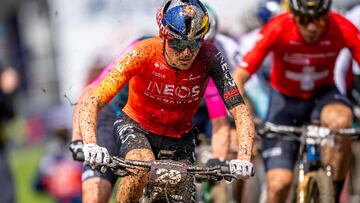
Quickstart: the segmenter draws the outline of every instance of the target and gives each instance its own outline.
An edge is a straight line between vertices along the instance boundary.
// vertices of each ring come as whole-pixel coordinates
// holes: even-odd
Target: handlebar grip
[[[255,174],[255,167],[253,167],[251,173],[252,178]]]
[[[82,162],[84,162],[84,154],[82,150],[80,151],[79,151],[75,153],[73,159],[74,157],[74,160]]]

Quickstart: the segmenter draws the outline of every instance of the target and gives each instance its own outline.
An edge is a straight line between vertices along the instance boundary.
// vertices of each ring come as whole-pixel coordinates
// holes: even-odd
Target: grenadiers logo
[[[136,50],[133,50],[131,51],[122,57],[121,57],[117,63],[114,68],[117,70],[119,70],[117,71],[121,73],[123,72],[125,67],[127,67],[132,60],[137,56],[137,54]]]
[[[231,76],[227,63],[225,59],[222,55],[221,52],[218,52],[215,57],[219,60],[220,60],[221,68],[224,73],[225,77],[225,79],[230,86],[234,87],[236,86],[235,82]]]
[[[200,85],[191,86],[179,85],[181,86],[176,86],[173,84],[168,84],[159,82],[151,81],[150,81],[144,94],[149,97],[168,103],[176,103],[180,104],[187,103],[191,103],[200,99]]]

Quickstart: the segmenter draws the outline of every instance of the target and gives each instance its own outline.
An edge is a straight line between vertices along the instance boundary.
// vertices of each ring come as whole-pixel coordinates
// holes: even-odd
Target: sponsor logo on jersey
[[[337,56],[337,52],[328,52],[324,53],[312,53],[308,54],[302,53],[285,53],[284,57],[283,58],[286,62],[297,65],[309,65],[311,64],[311,60],[315,59],[319,59],[324,60],[324,61]]]
[[[286,78],[287,78],[294,81],[299,81],[300,83],[300,88],[304,91],[310,91],[314,89],[315,87],[315,83],[318,79],[319,80],[326,78],[329,74],[329,70],[325,70],[320,72],[316,72],[314,67],[305,66],[304,68],[303,66],[303,71],[301,72],[286,71],[285,74]]]
[[[323,40],[325,41],[320,41],[320,45],[325,46],[330,46],[331,45],[331,41],[329,40]]]
[[[158,72],[152,71],[152,74],[153,76],[165,79],[167,77],[165,75]]]
[[[302,42],[297,41],[293,40],[289,40],[289,44],[292,45],[302,45]]]
[[[151,81],[150,81],[144,94],[149,97],[168,103],[176,103],[180,104],[187,103],[191,103],[200,99],[200,85],[190,86],[183,85],[177,86],[173,84],[168,84],[159,82]]]
[[[154,67],[160,70],[168,69],[167,68],[167,66],[162,63],[160,63],[156,62],[155,64],[154,62]]]
[[[118,62],[115,66],[114,68],[119,72],[121,73],[125,70],[123,69],[129,65],[129,64],[137,54],[136,50],[133,50],[131,51],[122,57],[121,56]]]
[[[233,87],[236,86],[235,82],[231,76],[227,63],[221,52],[218,52],[215,57],[220,60],[221,67],[225,75],[225,78],[229,85]]]
[[[188,78],[181,79],[184,81],[188,81],[197,80],[201,78],[201,75],[193,76],[193,74],[190,74]]]

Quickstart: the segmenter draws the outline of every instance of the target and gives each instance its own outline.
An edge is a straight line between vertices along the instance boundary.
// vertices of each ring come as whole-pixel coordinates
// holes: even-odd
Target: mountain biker
[[[128,85],[126,85],[121,92],[116,95],[99,113],[96,130],[97,135],[97,143],[101,146],[106,147],[111,155],[116,155],[115,140],[113,137],[113,124],[118,116],[121,114],[121,110],[125,105],[127,101],[128,91]],[[105,173],[101,173],[98,169],[90,167],[87,163],[84,166],[82,177],[82,198],[84,202],[108,202],[111,195],[112,189],[117,179],[111,170],[107,170]],[[78,160],[82,153],[83,141],[83,137],[80,132],[79,121],[79,117],[80,111],[79,104],[84,102],[89,98],[96,87],[112,69],[116,64],[116,60],[104,68],[100,75],[85,88],[77,101],[78,105],[74,109],[72,123],[72,141],[70,145],[70,150],[72,151],[74,160]],[[129,46],[120,53],[120,57],[129,50],[136,44],[142,40],[149,38],[150,37],[145,36],[131,42]]]
[[[322,125],[331,128],[342,128],[351,127],[352,117],[351,104],[347,98],[341,94],[334,85],[333,72],[336,57],[342,47],[348,47],[356,61],[360,63],[360,35],[355,26],[339,14],[329,11],[331,4],[331,0],[290,0],[290,11],[275,17],[261,29],[256,43],[252,49],[246,54],[233,75],[241,91],[248,78],[257,70],[263,59],[268,53],[272,54],[273,61],[270,78],[271,92],[270,105],[266,120],[277,124],[298,126],[311,121],[320,121]],[[293,170],[299,145],[297,142],[277,139],[263,140],[263,150],[262,154],[265,161],[267,184],[267,202],[285,202],[288,194],[293,175]],[[344,178],[349,166],[350,149],[348,139],[336,138],[336,147],[327,147],[323,149],[323,161],[332,165],[334,169],[333,178],[338,194],[341,190]],[[332,152],[331,159],[328,152]]]
[[[360,69],[359,65],[353,62],[350,51],[347,48],[341,51],[338,57],[335,68],[335,82],[339,90],[344,94],[348,95],[353,104],[354,120],[353,125],[358,126],[360,119],[360,115],[358,110],[360,105]],[[348,197],[347,202],[360,202],[360,142],[353,142],[351,147],[352,151],[352,158],[350,166],[348,184],[349,189],[348,190]],[[348,5],[344,5],[344,1],[342,7],[342,8],[346,8],[346,12],[344,12],[344,16],[360,29],[360,4],[355,5],[354,6],[352,2],[348,2]]]
[[[221,54],[211,43],[202,41],[208,28],[208,18],[206,10],[201,2],[197,0],[166,0],[157,12],[157,20],[160,31],[160,38],[153,38],[141,41],[132,48],[115,66],[96,88],[90,99],[80,105],[80,129],[85,143],[83,148],[86,162],[95,165],[109,162],[109,154],[106,149],[96,144],[96,115],[99,109],[112,99],[125,84],[129,81],[129,98],[119,118],[114,124],[115,128],[114,133],[118,150],[118,155],[130,159],[147,161],[156,159],[159,150],[175,150],[174,159],[194,162],[194,135],[191,130],[191,119],[198,107],[209,77],[213,79],[224,100],[227,107],[235,119],[239,143],[239,150],[237,159],[231,160],[229,165],[232,173],[243,178],[249,178],[253,167],[250,161],[254,128],[250,116],[234,82],[231,77],[226,64]],[[128,176],[123,178],[118,188],[117,201],[122,202],[136,202],[141,197],[142,191],[148,180],[146,173],[144,177]]]

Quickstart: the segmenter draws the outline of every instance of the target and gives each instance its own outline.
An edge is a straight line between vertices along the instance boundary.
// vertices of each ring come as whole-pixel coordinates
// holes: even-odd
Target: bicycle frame
[[[300,147],[298,161],[299,168],[298,177],[298,185],[296,191],[297,197],[296,202],[301,203],[310,202],[311,195],[315,187],[311,181],[318,173],[319,170],[323,169],[328,177],[331,177],[331,173],[332,169],[330,165],[323,165],[321,161],[321,146],[325,144],[330,144],[331,146],[334,142],[334,136],[333,132],[325,128],[318,126],[310,126],[312,125],[304,127],[302,131],[300,138]],[[323,141],[327,141],[324,143]]]

